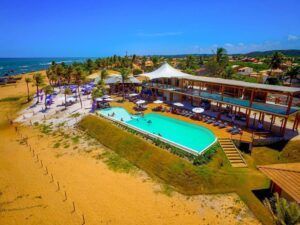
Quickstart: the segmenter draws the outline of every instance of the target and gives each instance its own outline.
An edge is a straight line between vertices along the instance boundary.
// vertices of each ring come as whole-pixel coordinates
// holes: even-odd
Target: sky
[[[276,49],[300,49],[300,0],[208,0],[153,0],[149,1],[133,0],[87,0],[83,1],[59,0],[1,0],[0,13],[0,57],[101,57],[115,54],[119,55],[132,54],[144,55],[157,54],[177,54],[212,53],[218,47],[225,47],[229,53],[243,53]]]

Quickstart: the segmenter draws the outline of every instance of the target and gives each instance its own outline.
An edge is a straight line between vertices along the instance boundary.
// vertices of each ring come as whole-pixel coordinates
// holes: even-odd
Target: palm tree
[[[100,80],[102,81],[106,79],[108,75],[107,69],[106,71],[105,69],[101,71]]]
[[[67,98],[66,100],[67,96],[66,98],[67,95],[71,95],[72,93],[71,89],[67,87],[67,89],[66,87],[64,91],[65,101],[65,110],[67,107]]]
[[[82,109],[82,103],[80,91],[80,86],[85,80],[86,79],[84,71],[79,67],[78,67],[76,68],[75,69],[75,70],[72,75],[73,75],[75,83],[77,86],[77,93],[79,97],[81,106]]]
[[[286,76],[288,76],[290,80],[290,84],[292,84],[292,78],[293,80],[296,76],[300,74],[300,66],[292,66],[294,67],[290,67],[286,73]]]
[[[227,63],[228,60],[227,51],[225,48],[217,48],[217,50],[215,54],[216,62],[220,65],[222,64]]]
[[[277,225],[294,225],[299,224],[300,220],[300,207],[294,202],[289,202],[285,199],[279,197],[278,193],[275,193],[273,198],[270,199],[272,200],[265,199],[264,203],[269,210],[275,221]]]
[[[39,87],[43,85],[44,83],[44,79],[41,73],[36,73],[33,75],[34,85],[36,86],[37,98],[37,103],[39,103]]]
[[[128,68],[123,68],[125,67],[121,68],[120,73],[121,73],[122,83],[123,98],[123,102],[125,99],[125,81],[128,79],[130,71]]]
[[[31,78],[27,77],[26,76],[25,80],[27,87],[27,102],[31,101],[30,100],[29,89],[29,83],[32,82]]]
[[[275,69],[277,69],[281,67],[282,62],[283,58],[283,54],[279,52],[275,52],[272,56],[271,60],[269,64],[270,70],[270,75],[272,75],[272,71]]]
[[[52,86],[49,85],[43,88],[45,95],[45,109],[47,109],[47,95],[51,94],[52,92],[53,94],[53,90]]]

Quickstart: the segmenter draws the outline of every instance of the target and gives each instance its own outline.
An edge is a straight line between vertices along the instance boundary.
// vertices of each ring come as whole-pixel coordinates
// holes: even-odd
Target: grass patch
[[[39,127],[40,131],[44,134],[50,134],[52,131],[52,124],[40,124]]]
[[[252,156],[256,165],[262,165],[278,163],[286,163],[299,162],[300,160],[300,152],[299,150],[300,140],[292,140],[288,141],[282,141],[278,143],[272,145],[260,147],[257,147],[253,148],[251,156]]]
[[[59,148],[60,147],[60,143],[58,142],[56,142],[53,146],[53,148]]]
[[[218,147],[215,154],[211,158],[209,162],[200,166],[193,165],[186,160],[177,156],[146,141],[138,136],[119,128],[112,123],[104,119],[94,116],[89,115],[82,119],[78,124],[79,128],[87,132],[87,134],[96,139],[102,144],[107,147],[139,168],[143,170],[153,177],[161,180],[183,194],[191,195],[209,193],[219,193],[238,192],[249,207],[259,219],[267,224],[271,224],[271,217],[269,213],[259,201],[254,201],[251,190],[267,187],[268,182],[262,174],[253,167],[247,168],[232,168],[229,164],[223,152]]]
[[[71,139],[73,143],[74,144],[78,144],[79,143],[79,139],[80,137],[78,135],[71,138]]]
[[[0,99],[0,102],[13,102],[18,101],[22,98],[20,97],[8,97]]]
[[[111,170],[119,172],[123,172],[128,173],[135,172],[137,168],[131,163],[125,159],[121,157],[117,154],[113,152],[109,152],[107,151],[103,153],[96,156],[94,157],[99,160],[100,159],[104,161]]]

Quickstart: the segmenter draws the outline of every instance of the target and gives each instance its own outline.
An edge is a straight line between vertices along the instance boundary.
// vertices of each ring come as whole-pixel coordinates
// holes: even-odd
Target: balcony
[[[186,89],[166,84],[152,83],[147,83],[143,85],[147,88],[152,87],[157,89],[169,91],[175,93],[185,94],[190,96],[197,97],[208,100],[216,101],[227,104],[230,104],[242,107],[250,108],[254,110],[261,111],[282,116],[289,115],[294,113],[298,111],[298,108],[292,106],[288,114],[287,113],[287,106],[281,105],[253,102],[251,106],[250,105],[250,101],[245,99],[229,97],[230,96],[222,96],[221,94],[217,93],[210,93],[206,91],[197,89]]]

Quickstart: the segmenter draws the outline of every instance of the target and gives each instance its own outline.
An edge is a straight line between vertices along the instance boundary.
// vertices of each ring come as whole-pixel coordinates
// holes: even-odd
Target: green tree
[[[103,91],[101,87],[96,87],[98,88],[93,89],[92,94],[91,93],[92,96],[93,101],[94,100],[99,97],[102,97],[103,95]]]
[[[31,78],[27,77],[26,76],[25,80],[27,88],[27,102],[31,101],[30,100],[29,87],[29,83],[33,82],[32,81]]]
[[[271,76],[272,74],[272,72],[275,68],[276,69],[280,68],[283,60],[283,56],[284,57],[282,53],[278,52],[274,52],[274,54],[273,54],[269,63],[270,73]]]
[[[72,93],[71,89],[67,87],[67,89],[66,87],[64,91],[65,101],[65,110],[67,107],[67,95],[71,95]]]
[[[123,98],[123,102],[125,99],[125,81],[128,79],[130,71],[128,68],[124,68],[123,66],[120,71],[122,79],[122,84]]]
[[[77,85],[77,94],[80,100],[81,107],[82,109],[82,102],[80,90],[80,86],[85,82],[86,78],[84,71],[79,67],[78,67],[73,71],[72,75],[76,85]]]
[[[106,71],[105,69],[101,71],[101,73],[100,77],[101,81],[103,81],[107,78],[108,74],[107,69]]]
[[[33,76],[34,85],[36,86],[37,98],[37,103],[39,103],[39,87],[43,85],[44,83],[44,79],[41,73],[35,73]]]
[[[208,72],[211,76],[226,77],[226,67],[228,66],[228,62],[229,62],[227,53],[226,49],[222,48],[218,48],[214,56],[209,59],[205,66]]]
[[[45,100],[44,105],[45,103],[45,109],[47,109],[47,96],[52,93],[53,93],[53,87],[49,85],[47,87],[46,85],[43,89],[43,90],[45,94]]]
[[[284,198],[280,198],[278,194],[276,192],[271,200],[265,199],[264,203],[269,210],[273,217],[277,225],[295,225],[300,223],[300,209],[299,205],[295,202],[289,202],[285,199]]]
[[[287,71],[285,75],[290,79],[290,84],[292,84],[292,79],[294,79],[298,76],[296,75],[300,75],[300,66],[293,66],[291,67],[287,70]]]

